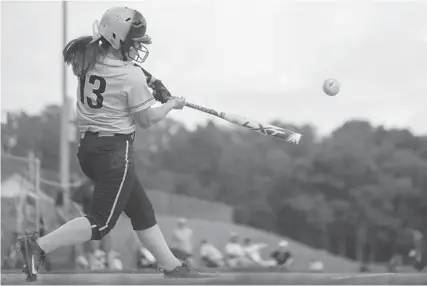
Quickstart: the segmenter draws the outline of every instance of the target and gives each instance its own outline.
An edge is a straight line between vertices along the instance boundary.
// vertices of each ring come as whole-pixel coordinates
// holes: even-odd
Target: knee
[[[144,230],[152,227],[156,225],[157,223],[154,210],[151,204],[150,205],[150,206],[145,208],[141,214],[142,215],[135,216],[131,218],[131,222],[134,230]]]
[[[107,220],[94,216],[88,215],[90,216],[86,216],[86,217],[90,222],[92,229],[92,235],[91,240],[100,240],[108,234],[114,227],[117,221],[117,218],[111,219],[112,220]]]

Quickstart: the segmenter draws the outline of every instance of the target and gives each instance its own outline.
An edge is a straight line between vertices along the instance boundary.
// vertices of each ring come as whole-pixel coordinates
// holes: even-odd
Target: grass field
[[[198,251],[199,242],[203,239],[207,239],[222,251],[229,238],[230,233],[234,232],[238,233],[241,239],[249,237],[256,241],[265,243],[270,246],[262,251],[262,257],[266,259],[277,244],[283,237],[270,233],[256,229],[240,225],[235,225],[227,222],[209,221],[201,219],[188,219],[188,224],[194,230],[194,235],[196,266],[198,259]],[[343,273],[355,273],[359,272],[359,263],[348,259],[331,254],[322,250],[315,249],[287,238],[295,258],[295,262],[290,271],[299,272],[306,272],[311,259],[315,258],[324,261],[326,272]],[[139,243],[133,231],[129,220],[126,216],[122,216],[116,226],[112,231],[114,248],[120,253],[125,270],[130,270],[135,269],[136,263],[136,251],[139,246]],[[167,241],[170,241],[173,229],[176,227],[176,218],[168,216],[158,216],[159,225],[162,230]],[[54,251],[50,256],[54,265],[54,270],[62,270],[61,261],[66,260],[70,252],[65,248]],[[385,267],[375,267],[370,270],[376,272],[386,272]]]
[[[288,240],[296,260],[292,270],[288,273],[261,271],[207,273],[207,277],[196,279],[188,279],[172,280],[164,279],[161,273],[145,273],[133,271],[122,273],[41,273],[37,281],[27,284],[41,285],[119,285],[123,284],[132,285],[367,285],[427,285],[427,273],[418,274],[410,273],[393,274],[389,273],[357,273],[359,264],[353,261],[332,255],[323,251],[316,250],[294,241]],[[188,222],[194,232],[196,241],[207,238],[221,249],[227,241],[230,232],[237,232],[243,237],[248,236],[256,240],[268,243],[270,247],[263,253],[265,258],[281,238],[273,234],[242,226],[218,222],[209,222],[202,220],[192,219]],[[131,230],[130,222],[123,216],[113,232],[114,243],[123,256],[134,257],[137,244],[136,238]],[[11,272],[2,272],[1,285],[19,285],[26,284],[23,273]],[[328,273],[322,274],[306,273],[309,260],[314,257],[318,258],[324,261]],[[159,224],[168,240],[177,220],[169,217],[159,217]],[[386,270],[381,268],[380,272]]]
[[[189,219],[188,224],[193,229],[195,242],[197,248],[200,241],[205,238],[207,239],[222,251],[229,238],[230,232],[237,232],[241,238],[249,237],[256,241],[267,243],[270,246],[262,251],[262,256],[267,259],[269,254],[278,243],[283,238],[277,235],[249,227],[221,222],[210,221],[195,219]],[[326,271],[338,273],[354,273],[359,271],[359,263],[348,259],[336,256],[322,250],[315,249],[290,239],[286,239],[289,241],[290,247],[295,257],[295,262],[291,270],[296,271],[303,272],[307,271],[309,263],[312,258],[320,259],[324,262]],[[135,251],[138,244],[137,239],[132,230],[129,219],[122,217],[112,232],[114,244],[117,250],[125,257],[132,258],[124,262],[125,269],[131,269],[132,264],[136,263],[136,258]],[[173,230],[176,226],[176,218],[166,217],[158,217],[159,225],[165,236],[166,240],[170,241],[171,235]],[[386,268],[380,267],[381,269],[372,270],[378,272],[384,272]],[[198,259],[198,255],[196,255],[196,260]]]
[[[120,285],[120,284],[133,285],[239,285],[326,285],[427,285],[427,274],[418,274],[329,274],[284,273],[220,273],[208,274],[206,278],[173,280],[165,279],[160,273],[148,274],[103,273],[73,274],[40,274],[38,281],[27,284],[44,285]],[[19,285],[26,284],[23,274],[9,273],[3,273],[1,279],[1,285]]]

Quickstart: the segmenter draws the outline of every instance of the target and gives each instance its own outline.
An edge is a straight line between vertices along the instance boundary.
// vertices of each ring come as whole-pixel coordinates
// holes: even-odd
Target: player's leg
[[[172,270],[181,265],[180,261],[173,255],[168,246],[159,227],[158,227],[153,207],[145,191],[137,178],[136,177],[133,189],[124,211],[131,220],[132,226],[141,242],[153,255],[159,263],[159,266],[167,270]]]
[[[24,262],[23,269],[27,276],[27,281],[35,281],[37,278],[38,271],[45,259],[45,256],[50,252],[62,246],[67,246],[85,242],[90,239],[91,231],[91,227],[89,221],[85,218],[82,217],[71,220],[56,230],[38,239],[38,234],[36,233],[30,235],[26,235],[18,239],[19,251],[22,254]]]
[[[91,206],[91,215],[75,219],[68,222],[53,232],[45,236],[38,239],[37,242],[41,249],[48,253],[60,247],[81,243],[91,240],[99,240],[111,230],[123,209],[130,194],[134,181],[134,177],[128,175],[133,163],[131,159],[132,149],[131,142],[122,137],[107,137],[101,138],[89,136],[83,140],[81,149],[79,153],[80,165],[87,176],[94,182],[95,186]]]
[[[94,191],[91,204],[90,213],[86,216],[89,221],[91,226],[91,240],[100,240],[108,234],[115,225],[126,205],[132,191],[135,180],[132,155],[133,151],[131,140],[126,140],[126,137],[107,137],[109,143],[99,152],[103,154],[107,153],[108,161],[103,163],[107,166],[107,170],[100,166],[101,161],[94,165],[95,170],[91,178],[94,182]],[[114,150],[109,150],[110,145]]]
[[[146,193],[138,179],[136,177],[130,197],[124,211],[128,215],[131,220],[132,225],[140,241],[153,255],[156,259],[159,265],[164,271],[165,276],[169,278],[182,278],[199,277],[199,273],[192,270],[186,264],[182,264],[172,253],[164,238],[164,237],[157,223],[153,207]]]
[[[115,224],[120,214],[123,210],[133,185],[133,176],[127,176],[128,172],[128,168],[132,163],[131,159],[129,155],[132,152],[130,142],[120,137],[100,138],[88,136],[81,144],[79,152],[80,165],[85,174],[96,183],[92,201],[92,215],[73,219],[54,231],[38,239],[36,235],[25,237],[19,240],[20,249],[24,257],[25,265],[24,270],[27,275],[27,280],[34,281],[36,278],[37,271],[44,259],[45,255],[60,247],[68,246],[86,242],[90,240],[99,240],[109,232]]]

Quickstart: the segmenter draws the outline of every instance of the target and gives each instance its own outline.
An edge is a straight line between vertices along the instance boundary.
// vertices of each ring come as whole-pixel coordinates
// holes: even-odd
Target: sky
[[[149,46],[150,55],[144,65],[154,76],[162,80],[174,96],[185,96],[188,101],[218,110],[241,115],[264,122],[276,119],[295,124],[313,124],[321,134],[326,134],[350,119],[364,119],[385,127],[408,128],[416,134],[427,134],[427,1],[345,1],[227,0],[147,0],[135,2],[74,1],[68,3],[67,41],[83,35],[92,35],[92,22],[100,19],[104,11],[113,6],[127,6],[137,9],[146,17],[153,44]],[[62,70],[62,18],[60,2],[1,2],[1,110],[23,110],[33,114],[39,112],[48,104],[59,104],[62,100],[61,74]],[[192,127],[214,117],[189,109],[172,112],[173,117]],[[335,97],[326,96],[322,90],[323,80],[334,77],[341,85],[341,92]],[[68,96],[75,100],[77,81],[68,69],[67,80]],[[213,119],[220,124],[221,119]]]

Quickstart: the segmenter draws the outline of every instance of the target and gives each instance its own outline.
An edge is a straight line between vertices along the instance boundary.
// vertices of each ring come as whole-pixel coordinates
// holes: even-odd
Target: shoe
[[[38,237],[38,233],[36,232],[29,235],[27,234],[22,237],[18,238],[18,247],[17,251],[21,253],[23,258],[24,263],[23,267],[23,271],[27,276],[26,281],[31,282],[37,280],[37,274],[39,269],[43,263],[46,255],[42,249],[37,245],[36,241]]]
[[[200,273],[190,268],[190,266],[186,263],[182,263],[182,265],[177,267],[173,270],[172,271],[168,271],[164,270],[163,273],[164,273],[164,277],[168,279],[181,278],[199,278],[201,277]]]

